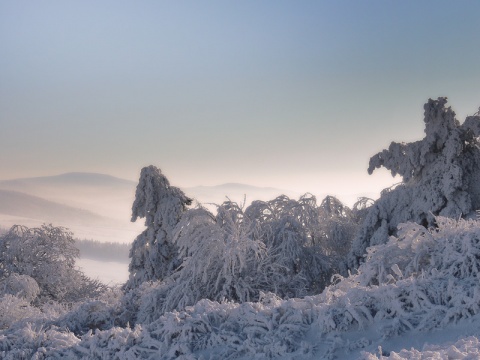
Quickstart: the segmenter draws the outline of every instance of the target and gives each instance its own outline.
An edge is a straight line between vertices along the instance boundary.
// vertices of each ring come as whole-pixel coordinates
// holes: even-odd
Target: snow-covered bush
[[[411,221],[426,227],[435,225],[435,215],[457,218],[465,216],[480,207],[480,151],[478,137],[480,133],[480,116],[468,116],[462,125],[455,118],[455,114],[450,107],[446,107],[447,98],[439,98],[435,100],[430,100],[424,105],[425,139],[408,144],[392,142],[389,147],[371,158],[368,170],[370,174],[377,168],[384,167],[390,170],[393,175],[401,175],[404,182],[393,189],[386,190],[371,208],[353,243],[349,259],[349,267],[356,268],[362,260],[368,246],[386,243],[389,235],[395,234],[396,228],[400,223]]]
[[[322,202],[319,207],[319,219],[316,236],[319,245],[324,253],[329,256],[333,272],[347,275],[347,256],[351,249],[353,239],[371,204],[371,200],[367,198],[360,198],[354,205],[353,210],[343,204],[336,198],[328,195]]]
[[[15,323],[21,320],[34,318],[40,316],[40,310],[33,306],[25,299],[10,294],[6,294],[0,297],[0,330],[9,328]]]
[[[334,255],[325,245],[326,234],[322,234],[321,226],[325,225],[325,230],[329,226],[322,222],[320,211],[316,203],[316,198],[310,194],[306,194],[298,200],[291,199],[284,195],[270,201],[254,201],[245,211],[245,216],[252,224],[258,228],[257,233],[267,249],[267,261],[273,268],[268,282],[275,286],[259,288],[263,291],[271,291],[282,297],[297,297],[320,292],[329,281],[331,275]]]
[[[146,324],[168,311],[181,310],[203,299],[240,302],[257,301],[262,293],[271,292],[282,298],[291,298],[318,293],[330,282],[333,266],[344,255],[353,234],[338,229],[352,229],[351,211],[337,200],[330,197],[318,208],[314,196],[306,195],[297,200],[282,196],[270,201],[255,201],[244,210],[236,203],[228,201],[217,207],[217,216],[200,207],[186,211],[174,231],[173,241],[176,246],[182,262],[177,271],[161,281],[147,283],[127,293],[123,300],[124,304],[123,321]],[[349,238],[343,243],[340,236],[346,233]],[[323,247],[326,243],[332,244],[328,249]]]
[[[97,281],[89,279],[80,271],[75,268],[75,261],[78,256],[78,249],[75,248],[72,233],[61,227],[55,227],[51,225],[43,225],[39,228],[29,228],[15,224],[7,233],[0,237],[0,280],[4,285],[6,290],[15,286],[27,286],[25,296],[34,297],[35,285],[29,278],[33,278],[40,290],[36,301],[40,303],[51,300],[66,302],[72,302],[99,295],[106,287]],[[14,285],[15,281],[24,283],[24,285]]]
[[[130,253],[131,262],[129,266],[130,276],[124,289],[132,289],[139,286],[144,281],[162,280],[172,273],[179,264],[178,253],[172,241],[172,233],[186,208],[192,202],[180,189],[173,187],[159,169],[153,166],[142,168],[132,208],[132,222],[144,217],[147,229],[134,240]]]
[[[67,330],[53,326],[46,328],[42,325],[38,326],[27,323],[24,327],[7,332],[6,335],[0,335],[0,358],[6,360],[13,360],[26,359],[39,360],[64,357],[63,358],[75,359],[75,357],[66,357],[62,352],[66,349],[73,347],[80,342],[80,339]]]
[[[88,331],[97,329],[106,330],[119,325],[127,325],[121,319],[119,315],[122,313],[121,304],[123,293],[120,288],[110,288],[96,298],[87,300],[74,304],[69,310],[60,316],[50,317],[48,324],[68,329],[75,334],[80,336]]]
[[[183,260],[179,274],[175,279],[177,283],[186,285],[194,294],[195,302],[204,298],[209,298],[219,300],[223,298],[243,302],[255,299],[257,290],[256,285],[263,280],[254,278],[260,273],[266,254],[265,245],[256,237],[255,230],[246,223],[242,209],[236,203],[227,202],[218,207],[218,212],[216,218],[206,210],[201,208],[192,210],[186,213],[177,227],[174,239],[180,251],[180,255]],[[186,302],[181,308],[194,303]],[[176,288],[177,292],[182,292],[180,288]]]
[[[124,288],[126,294],[122,301],[124,308],[121,317],[123,322],[138,323],[147,323],[167,311],[180,310],[202,299],[222,301],[222,299],[243,302],[257,300],[261,291],[274,293],[284,298],[318,293],[328,284],[333,271],[348,250],[355,226],[353,212],[333,197],[329,197],[318,208],[315,197],[306,193],[298,201],[282,196],[270,201],[255,201],[245,210],[235,202],[228,201],[218,206],[216,215],[201,207],[186,210],[191,201],[178,189],[171,186],[165,176],[153,165],[142,170],[134,204],[132,221],[139,217],[146,217],[147,229],[137,237],[131,249],[130,278]]]
[[[478,288],[478,273],[480,269],[480,223],[473,220],[458,220],[436,217],[438,227],[428,230],[415,223],[402,224],[399,228],[398,237],[391,237],[389,242],[370,248],[366,260],[359,268],[357,274],[344,278],[340,278],[336,284],[328,286],[322,294],[301,299],[282,300],[274,295],[262,295],[259,302],[238,304],[228,302],[220,303],[203,300],[183,311],[167,312],[157,320],[143,327],[143,333],[155,347],[166,359],[197,354],[209,354],[209,358],[225,358],[237,356],[271,358],[283,356],[289,357],[316,356],[320,358],[330,358],[336,352],[365,346],[369,342],[350,343],[347,336],[343,337],[343,332],[364,329],[373,325],[381,336],[388,338],[410,330],[428,330],[480,314],[480,292]],[[141,342],[138,346],[139,353],[145,351]]]
[[[480,222],[473,220],[458,220],[436,217],[437,228],[426,229],[415,222],[399,225],[398,236],[392,236],[388,243],[370,247],[365,261],[354,275],[337,279],[336,283],[327,287],[321,294],[300,299],[282,299],[271,293],[260,293],[258,302],[237,303],[202,300],[182,311],[167,312],[133,329],[129,327],[90,331],[78,338],[56,326],[12,328],[0,335],[0,350],[15,352],[19,348],[28,356],[39,353],[70,358],[131,358],[194,359],[202,356],[206,359],[226,358],[330,358],[363,348],[369,344],[369,340],[361,337],[354,341],[351,334],[361,334],[364,329],[380,338],[386,339],[411,330],[428,331],[450,323],[480,315],[480,292],[477,287],[480,268]],[[143,283],[144,295],[148,293],[147,283]]]
[[[148,323],[165,312],[184,308],[197,302],[202,299],[210,299],[219,301],[225,299],[242,302],[255,300],[258,296],[260,289],[269,285],[267,271],[270,270],[266,261],[266,247],[260,240],[255,238],[251,228],[243,222],[244,218],[243,213],[237,204],[228,202],[219,207],[218,214],[216,218],[204,208],[193,209],[186,212],[179,223],[175,232],[174,240],[183,261],[178,271],[163,281],[155,283],[144,290],[140,300],[138,321],[142,323]]]
[[[444,217],[435,217],[436,228],[426,229],[422,226],[414,223],[401,224],[398,229],[398,237],[391,237],[388,243],[369,248],[365,261],[359,268],[357,274],[341,280],[338,284],[330,286],[321,296],[334,298],[338,306],[340,298],[348,298],[349,304],[358,304],[361,310],[352,318],[360,324],[388,319],[394,321],[384,330],[387,337],[409,329],[428,330],[451,322],[472,317],[480,312],[480,292],[478,286],[478,279],[480,268],[480,222],[473,220],[457,220]],[[363,293],[362,297],[351,297],[356,293]]]
[[[36,299],[40,292],[40,289],[36,281],[31,277],[27,275],[20,275],[16,273],[11,273],[7,278],[0,282],[0,294],[7,294],[14,295],[17,297],[25,299],[29,303]]]

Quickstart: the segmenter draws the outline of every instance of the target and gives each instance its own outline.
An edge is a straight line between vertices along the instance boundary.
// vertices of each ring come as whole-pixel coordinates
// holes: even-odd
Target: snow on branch
[[[455,113],[450,107],[446,107],[447,99],[439,97],[436,101],[431,99],[424,106],[425,137],[421,140],[411,143],[391,143],[389,148],[378,153],[371,158],[368,171],[371,175],[376,168],[384,167],[391,171],[392,175],[399,175],[403,177],[403,183],[392,190],[383,193],[381,197],[372,207],[354,241],[349,260],[350,267],[354,268],[358,266],[368,246],[385,243],[390,235],[395,234],[397,225],[403,222],[412,221],[425,226],[435,226],[435,216],[440,215],[455,218],[464,217],[480,207],[480,153],[478,137],[480,133],[480,115],[469,116],[462,125],[455,117]]]
[[[149,166],[142,169],[136,191],[135,198],[132,208],[132,221],[136,221],[139,217],[144,218],[147,229],[138,236],[133,243],[130,253],[131,262],[129,266],[130,276],[126,285],[127,289],[136,287],[145,281],[160,280],[171,274],[179,264],[176,247],[172,242],[172,234],[183,213],[192,201],[179,189],[170,185],[168,180],[159,169],[153,166]]]

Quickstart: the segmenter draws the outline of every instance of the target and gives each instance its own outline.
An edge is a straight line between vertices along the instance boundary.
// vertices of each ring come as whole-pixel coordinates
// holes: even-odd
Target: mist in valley
[[[145,228],[143,220],[131,221],[131,210],[137,184],[135,182],[103,174],[77,172],[41,177],[4,180],[0,181],[0,225],[5,232],[11,227],[18,224],[30,227],[39,227],[45,223],[51,223],[56,226],[61,226],[69,229],[77,240],[76,244],[80,251],[80,257],[77,261],[77,266],[90,276],[106,283],[124,283],[128,278],[129,250],[133,241]],[[269,200],[283,194],[297,199],[301,194],[294,191],[269,187],[261,187],[237,183],[230,183],[214,186],[198,186],[183,189],[197,204],[201,204],[212,211],[216,211],[217,206],[228,200],[234,201],[246,207],[254,200]]]

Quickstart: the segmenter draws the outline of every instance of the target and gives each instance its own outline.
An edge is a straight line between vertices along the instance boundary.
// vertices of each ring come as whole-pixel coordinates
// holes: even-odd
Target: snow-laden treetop
[[[131,261],[129,266],[130,276],[125,288],[133,288],[146,281],[165,279],[179,264],[176,247],[172,242],[172,234],[183,213],[192,201],[180,189],[170,185],[168,180],[156,166],[149,166],[142,169],[136,191],[135,198],[132,208],[132,222],[144,217],[147,229],[140,234],[133,243],[130,252]]]
[[[388,148],[373,156],[370,160],[368,171],[371,175],[376,168],[384,167],[390,170],[393,176],[398,175],[403,176],[403,183],[392,190],[384,190],[381,197],[371,208],[362,227],[353,243],[352,255],[349,260],[351,267],[357,267],[368,246],[385,243],[390,235],[394,234],[399,223],[411,221],[426,226],[434,226],[436,215],[454,218],[464,217],[480,208],[480,151],[478,138],[480,134],[480,115],[468,116],[462,125],[455,117],[455,113],[450,107],[446,107],[447,98],[442,97],[435,100],[430,99],[424,106],[425,137],[421,140],[410,143],[402,143],[392,142]]]
[[[141,172],[139,182],[136,189],[135,199],[132,208],[132,223],[139,218],[145,218],[145,225],[148,227],[167,227],[166,231],[171,232],[177,223],[186,206],[191,204],[192,200],[185,195],[179,188],[170,185],[168,180],[157,167],[151,165],[142,169]],[[179,211],[161,211],[164,210],[171,210],[176,209]]]
[[[455,163],[462,154],[472,145],[478,145],[476,138],[480,135],[480,116],[468,116],[462,126],[455,117],[455,112],[449,107],[444,107],[447,102],[447,97],[441,97],[436,100],[430,99],[424,106],[425,138],[419,141],[407,144],[392,142],[388,149],[378,153],[370,159],[368,171],[371,175],[376,168],[384,167],[390,170],[393,176],[398,174],[403,177],[404,182],[408,182],[412,178],[420,178],[425,167],[435,162],[438,158],[443,157],[449,163]]]

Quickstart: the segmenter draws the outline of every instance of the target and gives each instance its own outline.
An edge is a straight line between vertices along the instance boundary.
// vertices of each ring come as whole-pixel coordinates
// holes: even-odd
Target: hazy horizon
[[[137,219],[136,223],[131,222],[131,211],[137,182],[123,179],[106,174],[74,172],[48,176],[6,180],[0,180],[0,227],[9,228],[17,223],[30,227],[37,227],[44,223],[51,223],[69,228],[76,237],[83,239],[93,239],[103,242],[131,243],[144,229],[144,219]],[[297,199],[305,192],[295,192],[287,189],[268,187],[257,187],[247,184],[227,183],[214,186],[180,187],[187,195],[194,199],[194,207],[197,201],[212,211],[216,211],[216,204],[220,204],[229,199],[247,207],[254,200],[271,200],[282,194]],[[337,196],[342,202],[351,207],[361,195],[376,199],[380,192],[345,193],[337,194],[330,191],[320,192],[309,191],[317,197],[318,204],[328,195]]]
[[[382,1],[308,1],[300,2],[278,1],[227,3],[216,1],[153,2],[103,1],[69,2],[51,0],[42,2],[0,2],[0,42],[3,52],[0,62],[0,180],[52,175],[75,171],[102,173],[137,182],[142,166],[155,165],[178,187],[209,186],[232,182],[284,189],[299,192],[330,193],[341,199],[356,193],[376,193],[398,181],[384,171],[367,175],[368,159],[389,145],[391,141],[413,141],[423,138],[423,105],[430,97],[447,96],[460,121],[477,111],[479,105],[478,88],[480,49],[478,45],[480,2],[421,1],[386,2]]]
[[[318,197],[317,201],[321,201],[326,195],[333,195],[349,206],[353,205],[357,198],[364,196],[376,199],[382,190],[401,181],[398,177],[393,178],[386,171],[382,171],[383,182],[375,182],[361,189],[357,183],[355,187],[342,191],[342,186],[348,183],[349,179],[345,179],[339,184],[337,180],[336,193],[334,189],[322,188],[306,189],[302,191],[286,188],[280,188],[266,185],[264,186],[250,183],[232,182],[212,184],[205,185],[201,184],[190,186],[184,186],[173,183],[170,184],[180,188],[187,193],[187,195],[196,197],[200,195],[200,199],[209,203],[220,203],[224,201],[226,196],[235,201],[243,202],[243,195],[247,196],[248,203],[254,200],[268,200],[281,193],[293,198],[297,198],[306,193],[310,193]],[[23,192],[21,188],[9,187],[5,185],[12,183],[34,180],[58,179],[67,176],[72,180],[76,175],[83,178],[85,175],[93,177],[98,176],[105,177],[127,182],[136,187],[137,181],[127,179],[104,173],[74,171],[65,173],[9,179],[0,179],[0,189],[10,190]],[[78,205],[84,202],[72,199],[82,199],[82,195],[75,197],[68,196],[62,197],[67,193],[64,191],[60,191],[61,197],[57,194],[51,197],[51,189],[46,188],[42,189],[40,188],[33,192],[29,191],[25,192],[33,195],[63,204],[77,206],[82,210],[86,207]],[[98,211],[93,210],[95,213],[108,216],[108,212]],[[259,197],[259,192],[263,189],[267,192]],[[206,195],[202,197],[202,189],[207,191]],[[125,210],[130,211],[129,206],[128,209],[122,209],[121,213],[125,213]],[[133,201],[134,190],[131,194],[131,201]],[[252,187],[252,192],[248,193],[249,187]],[[240,186],[240,189],[235,189],[236,185]],[[96,187],[95,183],[90,186]]]

